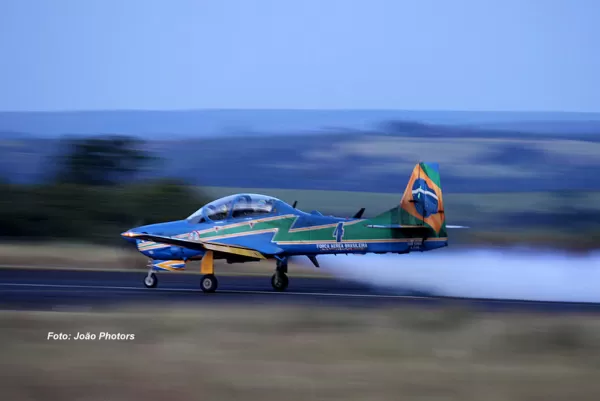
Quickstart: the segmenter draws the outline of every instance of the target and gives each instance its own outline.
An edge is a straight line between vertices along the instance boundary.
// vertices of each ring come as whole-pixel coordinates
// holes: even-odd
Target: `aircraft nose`
[[[122,237],[127,241],[134,244],[136,243],[136,239],[132,237],[135,233],[134,229],[130,229],[122,233],[121,234]]]

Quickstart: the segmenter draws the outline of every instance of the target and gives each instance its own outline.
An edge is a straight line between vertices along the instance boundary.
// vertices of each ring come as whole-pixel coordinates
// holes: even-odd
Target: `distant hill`
[[[449,193],[556,191],[572,191],[572,197],[585,197],[586,192],[600,189],[600,133],[532,133],[522,131],[434,124],[408,121],[382,121],[375,130],[343,129],[295,134],[254,132],[250,135],[227,135],[186,138],[168,135],[148,141],[147,148],[163,159],[164,163],[145,173],[139,178],[178,177],[194,185],[237,187],[338,190],[399,193],[403,191],[412,167],[420,160],[440,162],[444,190]],[[52,172],[51,156],[59,150],[60,140],[10,132],[0,133],[0,175],[14,182],[40,182]]]
[[[417,121],[423,123],[473,127],[477,128],[518,130],[548,133],[597,133],[600,126],[600,113],[520,112],[423,111],[377,110],[233,110],[144,111],[85,111],[63,112],[0,112],[0,132],[18,132],[43,137],[55,137],[67,134],[90,135],[104,133],[119,133],[140,136],[150,139],[158,139],[166,137],[206,137],[218,135],[254,135],[267,133],[306,134],[327,131],[379,129],[379,125],[388,121]]]
[[[523,121],[501,122],[476,124],[472,127],[483,129],[490,129],[508,131],[524,131],[529,133],[558,134],[591,135],[598,135],[600,132],[600,121],[590,120],[584,120],[580,121]]]

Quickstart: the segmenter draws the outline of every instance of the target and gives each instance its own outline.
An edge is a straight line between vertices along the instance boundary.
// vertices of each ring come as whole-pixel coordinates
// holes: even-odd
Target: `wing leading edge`
[[[203,251],[210,250],[218,253],[227,254],[233,254],[255,259],[268,259],[266,257],[276,255],[284,250],[270,244],[265,244],[264,246],[248,247],[230,244],[223,244],[209,241],[191,240],[151,234],[139,233],[131,233],[127,235],[132,238],[150,241],[182,247],[190,249]]]

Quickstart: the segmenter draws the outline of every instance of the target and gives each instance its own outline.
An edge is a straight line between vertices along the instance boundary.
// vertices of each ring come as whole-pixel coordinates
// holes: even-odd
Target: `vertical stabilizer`
[[[440,178],[439,167],[438,163],[425,163],[421,162],[415,166],[404,192],[401,202],[401,224],[412,224],[427,225],[437,232],[445,231],[445,219],[443,197]]]
[[[399,205],[372,219],[373,224],[408,226],[422,226],[430,230],[435,237],[447,237],[446,229],[444,207],[439,169],[438,163],[431,163],[419,162],[414,168],[409,179]]]

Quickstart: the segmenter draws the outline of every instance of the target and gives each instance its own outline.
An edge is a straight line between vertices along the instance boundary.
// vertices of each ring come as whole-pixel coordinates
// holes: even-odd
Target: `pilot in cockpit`
[[[217,205],[208,205],[208,217],[212,220],[221,220],[226,219],[228,215],[232,205],[231,201]]]
[[[271,212],[273,207],[273,200],[258,199],[254,199],[249,196],[243,196],[238,198],[234,206],[233,205],[234,209],[232,215],[233,218],[248,217],[256,216]]]

